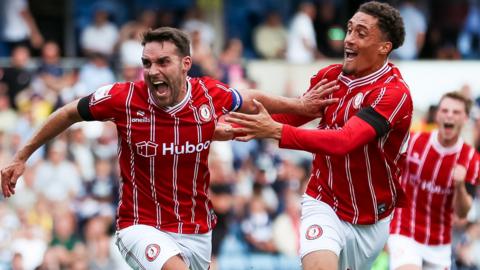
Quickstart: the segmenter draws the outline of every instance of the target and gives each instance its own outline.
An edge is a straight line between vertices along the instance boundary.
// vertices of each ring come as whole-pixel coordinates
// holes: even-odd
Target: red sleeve
[[[357,116],[352,116],[341,129],[335,130],[310,130],[297,128],[287,125],[283,126],[280,143],[280,147],[298,150],[302,150],[310,152],[331,155],[344,155],[360,146],[364,145],[373,140],[377,136],[375,129],[369,124]]]
[[[94,92],[88,96],[81,98],[77,107],[79,112],[83,119],[88,121],[97,120],[102,121],[111,120],[115,121],[116,117],[115,113],[118,112],[116,104],[124,104],[125,93],[128,93],[130,87],[133,87],[133,83],[118,83],[114,84],[108,85],[99,88]]]
[[[385,87],[375,89],[365,97],[364,104],[368,105],[372,108],[385,119],[389,122],[391,128],[394,128],[398,122],[404,118],[411,115],[413,110],[413,106],[410,94],[407,88],[399,84],[389,85]]]
[[[227,113],[231,111],[237,111],[242,105],[243,101],[241,96],[238,91],[234,88],[232,88],[225,84],[221,82],[208,77],[202,77],[199,82],[203,87],[202,88],[205,92],[206,98],[213,100],[213,104],[209,104],[215,106],[215,111],[218,112],[217,115],[222,115]]]
[[[296,115],[290,114],[273,114],[272,117],[275,121],[280,122],[278,123],[286,124],[297,127],[302,125],[313,120],[314,118]]]
[[[479,154],[474,150],[476,149],[471,148],[471,153],[472,157],[469,158],[468,163],[467,165],[466,163],[467,173],[464,181],[473,185],[478,185],[479,173],[479,165],[480,160],[479,159]]]

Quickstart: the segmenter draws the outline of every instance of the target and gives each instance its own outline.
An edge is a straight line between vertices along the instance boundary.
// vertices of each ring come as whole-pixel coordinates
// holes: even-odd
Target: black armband
[[[374,128],[377,134],[377,137],[381,137],[385,135],[390,129],[390,124],[382,115],[377,112],[371,107],[370,106],[365,108],[364,108],[357,113],[357,116],[368,123],[369,124]]]
[[[465,183],[465,187],[467,192],[472,198],[473,199],[475,198],[476,192],[476,186],[470,183],[466,182]]]
[[[89,100],[90,102],[91,94],[80,99],[77,105],[77,110],[84,121],[93,121],[95,120],[93,116],[90,111],[89,104]]]

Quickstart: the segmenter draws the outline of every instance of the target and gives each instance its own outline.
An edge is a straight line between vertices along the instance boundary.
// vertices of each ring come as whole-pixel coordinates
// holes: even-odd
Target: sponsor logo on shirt
[[[453,187],[445,187],[440,185],[436,185],[433,181],[429,181],[420,179],[417,175],[411,174],[410,175],[409,179],[410,179],[409,183],[414,186],[416,186],[420,189],[428,192],[432,194],[444,194],[442,195],[448,194],[452,194],[454,190]]]
[[[188,141],[186,141],[186,143],[182,145],[176,145],[172,142],[173,143],[163,143],[162,146],[162,155],[184,154],[188,154],[196,152],[200,152],[205,150],[209,148],[211,141],[209,141],[201,142],[197,144],[193,144]]]
[[[150,119],[146,117],[141,117],[143,118],[132,118],[132,122],[135,123],[150,123]]]
[[[146,247],[145,252],[145,256],[147,260],[151,262],[155,260],[158,256],[160,252],[160,246],[157,244],[150,244]]]
[[[137,150],[137,154],[145,157],[149,157],[156,156],[157,150],[156,152],[158,144],[155,143],[150,141],[144,141],[136,143]]]

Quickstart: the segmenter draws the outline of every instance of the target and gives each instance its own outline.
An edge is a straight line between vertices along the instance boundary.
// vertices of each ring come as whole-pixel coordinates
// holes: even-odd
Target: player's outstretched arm
[[[272,138],[280,141],[280,147],[289,149],[302,150],[314,153],[320,153],[332,155],[344,155],[360,146],[368,143],[380,135],[376,129],[359,117],[355,116],[348,120],[343,128],[336,130],[316,130],[297,128],[290,126],[281,124],[273,120],[263,106],[259,103],[254,101],[257,105],[260,113],[253,115],[238,113],[232,113],[224,119],[229,122],[240,126],[231,130],[236,133],[242,133],[259,138]],[[237,137],[237,140],[243,141],[243,137]]]
[[[315,117],[321,117],[325,107],[331,104],[338,102],[338,98],[327,98],[330,94],[338,89],[337,81],[333,81],[327,82],[327,80],[322,80],[309,91],[299,98],[291,98],[273,95],[257,90],[238,90],[243,100],[243,104],[239,111],[243,113],[258,113],[257,105],[252,100],[256,100],[263,104],[263,105],[269,113],[286,113],[297,114],[314,118]]]
[[[25,169],[25,163],[34,151],[47,142],[75,123],[83,120],[77,110],[78,99],[62,107],[49,116],[45,122],[28,141],[14,156],[12,162],[1,170],[1,183],[3,195],[5,197],[9,197],[15,193],[15,187],[17,180],[23,173]]]

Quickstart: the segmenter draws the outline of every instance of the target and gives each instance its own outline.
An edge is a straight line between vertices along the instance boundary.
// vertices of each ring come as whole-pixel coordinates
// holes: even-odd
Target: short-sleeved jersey
[[[208,160],[209,148],[218,118],[227,112],[238,109],[241,105],[242,101],[238,91],[210,78],[187,78],[187,95],[180,103],[172,107],[157,107],[153,102],[145,82],[134,82],[119,83],[101,88],[91,95],[89,102],[79,106],[79,112],[85,106],[93,120],[111,120],[116,124],[118,136],[118,156],[121,174],[120,200],[118,208],[117,228],[121,229],[136,224],[149,225],[165,231],[190,234],[209,232],[217,222],[208,196],[209,180]]]
[[[391,214],[394,208],[405,203],[404,195],[399,182],[401,165],[404,160],[413,108],[409,90],[399,71],[394,65],[386,63],[381,69],[364,77],[352,79],[342,73],[342,65],[331,65],[321,70],[311,80],[311,88],[321,80],[325,78],[329,81],[338,80],[340,89],[329,96],[335,98],[339,98],[339,102],[327,107],[318,129],[341,129],[350,118],[356,115],[369,123],[383,121],[382,124],[389,127],[388,131],[367,144],[359,147],[344,155],[326,155],[318,153],[314,154],[313,169],[306,191],[307,194],[330,205],[342,220],[355,224],[372,224]]]
[[[406,167],[402,175],[402,185],[411,203],[410,208],[396,209],[391,226],[391,234],[400,234],[412,238],[420,243],[428,245],[436,245],[449,244],[451,240],[451,234],[453,207],[454,181],[452,177],[454,165],[459,164],[464,166],[467,170],[465,182],[472,184],[477,184],[479,165],[478,155],[474,149],[459,139],[457,143],[450,147],[443,147],[438,140],[438,130],[428,133],[413,133],[410,139],[406,161]]]

